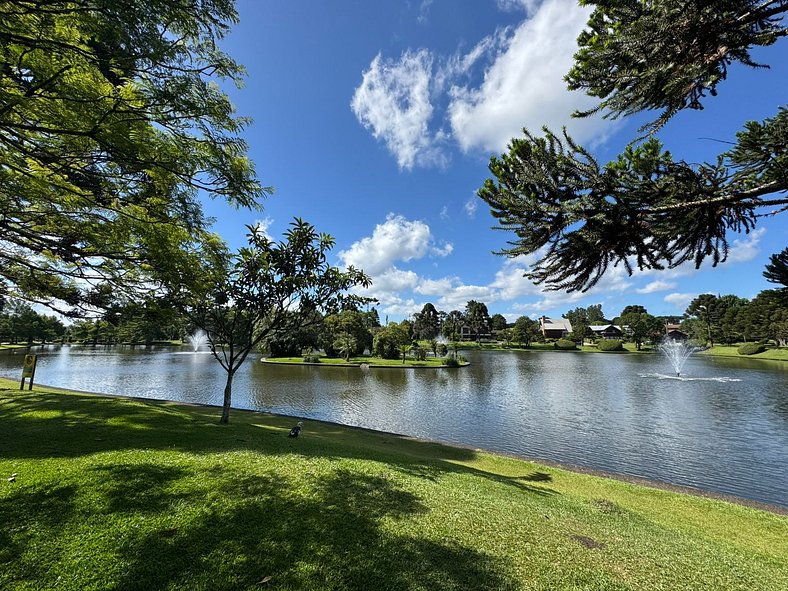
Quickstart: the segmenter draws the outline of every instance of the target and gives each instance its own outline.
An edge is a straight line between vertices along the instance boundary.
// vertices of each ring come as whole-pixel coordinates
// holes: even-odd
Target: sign
[[[22,379],[20,385],[20,390],[24,390],[25,379],[29,378],[29,390],[32,390],[37,360],[37,356],[33,354],[25,355],[22,375]]]

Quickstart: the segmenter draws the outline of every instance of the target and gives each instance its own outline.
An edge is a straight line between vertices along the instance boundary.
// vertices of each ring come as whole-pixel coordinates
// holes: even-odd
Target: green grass
[[[0,344],[0,350],[9,349],[11,349],[24,348],[28,346],[27,344]]]
[[[405,363],[400,359],[383,359],[379,357],[365,356],[361,356],[351,357],[348,362],[343,358],[334,358],[320,357],[320,364],[325,365],[356,365],[367,364],[371,366],[412,367],[443,367],[443,359],[439,357],[435,358],[430,355],[424,361],[420,361],[410,358],[406,358]],[[303,357],[274,357],[270,358],[266,358],[266,362],[277,363],[303,363]]]
[[[748,359],[760,359],[778,361],[788,361],[788,348],[769,348],[765,351],[761,353],[752,355],[739,355],[737,351],[739,344],[728,346],[718,345],[706,350],[697,353],[703,355],[725,357],[734,357]]]
[[[234,410],[229,426],[218,425],[218,409],[67,393],[42,387],[20,393],[14,381],[1,380],[0,397],[0,589],[131,590],[258,590],[465,590],[774,590],[788,588],[788,517],[725,502],[644,487],[494,455],[309,420],[298,440],[286,437],[294,419]]]

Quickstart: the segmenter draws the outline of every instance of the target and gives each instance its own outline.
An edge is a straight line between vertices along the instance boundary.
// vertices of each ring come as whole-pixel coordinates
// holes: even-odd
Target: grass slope
[[[642,487],[499,456],[308,420],[299,439],[286,437],[292,419],[235,410],[228,426],[217,425],[217,409],[58,392],[44,387],[19,393],[13,381],[0,382],[0,589],[141,590],[161,589],[424,590],[478,589],[697,590],[772,590],[788,588],[788,518],[720,501]]]
[[[701,355],[724,357],[734,357],[748,359],[757,359],[777,361],[788,361],[788,348],[767,348],[764,352],[752,355],[740,355],[738,352],[738,345],[727,346],[725,345],[716,345],[713,347],[697,353]]]

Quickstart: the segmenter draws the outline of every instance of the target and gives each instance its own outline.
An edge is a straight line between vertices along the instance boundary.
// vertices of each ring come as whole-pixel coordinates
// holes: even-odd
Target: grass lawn
[[[761,353],[750,355],[739,355],[737,350],[739,345],[725,346],[718,345],[698,353],[700,355],[704,355],[726,357],[735,357],[743,359],[761,359],[779,361],[788,361],[788,348],[770,348]]]
[[[234,410],[229,426],[218,425],[219,409],[58,392],[42,387],[20,393],[15,382],[0,379],[0,589],[131,590],[327,590],[697,590],[788,590],[788,517],[738,505],[630,484],[484,453],[307,420],[300,438],[286,437],[294,419]]]
[[[0,350],[7,349],[11,349],[24,348],[28,346],[29,345],[23,344],[0,344]]]

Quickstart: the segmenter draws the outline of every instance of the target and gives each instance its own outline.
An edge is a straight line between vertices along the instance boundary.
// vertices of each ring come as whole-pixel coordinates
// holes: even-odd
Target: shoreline
[[[231,407],[233,412],[306,421],[374,434],[469,451],[479,452],[494,456],[522,461],[575,473],[613,480],[647,488],[721,501],[788,517],[788,506],[782,506],[728,494],[675,484],[649,478],[624,474],[535,457],[484,449],[472,446],[419,437],[388,431],[311,418],[306,416],[290,415],[235,407]],[[34,390],[18,390],[18,386],[7,388],[3,386],[3,381],[14,383],[14,379],[0,376],[0,391],[21,392],[28,395],[37,393],[36,388],[45,388],[55,393],[59,392],[111,399],[119,399],[158,405],[170,405],[217,410],[217,423],[219,414],[222,406],[204,403],[175,401],[164,399],[83,391],[41,384],[34,384]]]

